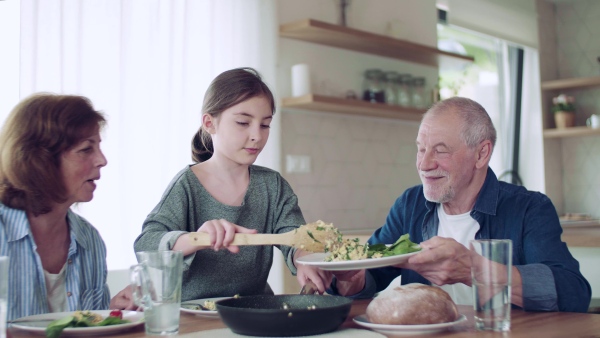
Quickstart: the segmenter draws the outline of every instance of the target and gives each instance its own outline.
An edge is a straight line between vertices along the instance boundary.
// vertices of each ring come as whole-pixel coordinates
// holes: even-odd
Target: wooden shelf
[[[596,227],[578,228],[563,228],[563,232],[561,237],[564,242],[570,247],[593,247],[597,248],[600,247],[600,226]]]
[[[543,131],[544,138],[558,138],[573,137],[595,135],[600,135],[600,129],[593,129],[586,126],[580,127],[574,127],[558,129],[554,128],[555,129],[547,129]]]
[[[473,57],[442,51],[436,48],[355,29],[311,19],[306,19],[296,22],[280,25],[280,36],[335,47],[366,53],[403,60],[435,67],[452,68],[461,67],[474,61]]]
[[[282,98],[282,109],[294,109],[301,110],[329,112],[353,115],[399,119],[405,120],[420,121],[422,116],[425,112],[425,110],[411,108],[384,104],[380,103],[372,103],[356,99],[348,99],[312,94],[299,97]]]
[[[571,89],[589,87],[600,86],[600,76],[596,77],[574,78],[562,79],[542,82],[541,86],[542,90],[550,90]]]

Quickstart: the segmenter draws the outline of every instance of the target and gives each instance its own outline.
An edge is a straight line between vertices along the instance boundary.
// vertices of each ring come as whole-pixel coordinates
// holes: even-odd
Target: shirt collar
[[[24,210],[15,209],[2,205],[3,210],[2,214],[6,215],[4,222],[8,220],[14,225],[12,226],[5,227],[7,235],[7,241],[10,242],[19,240],[31,234],[29,221]],[[86,249],[91,246],[90,239],[84,233],[82,229],[83,226],[79,217],[69,209],[67,214],[67,218],[70,230],[71,244],[70,250],[76,250],[74,246],[76,243]]]
[[[495,174],[492,169],[488,167],[485,181],[479,193],[472,211],[477,211],[483,213],[491,215],[496,215],[500,188],[500,184]]]
[[[67,215],[67,217],[70,229],[71,241],[71,246],[74,247],[75,241],[79,245],[84,249],[87,249],[91,247],[93,243],[91,243],[89,236],[86,236],[82,229],[83,229],[82,219],[69,209]]]
[[[12,222],[12,226],[5,226],[7,237],[8,242],[20,240],[30,234],[29,223],[25,211],[17,209],[13,209],[6,206],[2,204],[2,212],[4,220],[2,221],[5,223]]]

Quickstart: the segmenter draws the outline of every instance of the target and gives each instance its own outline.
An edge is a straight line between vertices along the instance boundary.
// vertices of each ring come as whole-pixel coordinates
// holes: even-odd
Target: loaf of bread
[[[414,325],[443,323],[455,321],[459,315],[457,307],[447,292],[439,288],[422,284],[414,283],[397,287],[381,293],[371,301],[367,308],[366,313],[368,319],[371,323],[399,325]]]

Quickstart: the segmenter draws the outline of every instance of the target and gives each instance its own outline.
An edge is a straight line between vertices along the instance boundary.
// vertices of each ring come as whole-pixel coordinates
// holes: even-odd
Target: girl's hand
[[[184,256],[186,256],[199,250],[212,248],[216,251],[222,248],[227,248],[230,252],[235,253],[239,252],[239,247],[231,245],[230,244],[233,240],[236,233],[241,233],[252,234],[257,233],[257,229],[249,229],[229,222],[223,219],[213,220],[207,221],[196,231],[209,234],[211,241],[211,246],[199,246],[193,245],[191,240],[188,234],[183,235],[178,238],[173,247],[172,250],[177,251],[182,251]]]
[[[225,248],[233,253],[239,252],[239,247],[231,245],[230,244],[233,240],[236,233],[254,234],[257,233],[257,229],[250,229],[234,224],[223,219],[211,220],[204,223],[196,232],[203,232],[209,234],[211,239],[211,247],[216,251],[222,248]]]
[[[329,286],[332,280],[333,274],[332,276],[331,272],[322,270],[316,267],[300,264],[296,264],[296,259],[306,255],[311,254],[311,252],[304,251],[300,249],[297,249],[294,256],[294,264],[297,269],[297,279],[301,287],[305,285],[308,280],[312,281],[318,290],[319,294],[323,294]]]

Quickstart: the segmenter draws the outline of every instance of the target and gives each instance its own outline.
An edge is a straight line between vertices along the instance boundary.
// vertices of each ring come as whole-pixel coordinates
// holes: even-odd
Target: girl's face
[[[263,96],[258,96],[239,103],[223,111],[218,118],[214,118],[207,114],[203,115],[203,122],[206,129],[211,135],[213,144],[214,152],[213,157],[224,157],[238,164],[247,165],[253,164],[267,142],[269,135],[270,127],[273,117],[269,101]]]
[[[98,132],[80,142],[70,149],[65,151],[61,156],[61,169],[63,181],[67,189],[68,197],[67,203],[71,204],[79,202],[86,202],[92,200],[94,191],[96,187],[95,181],[100,179],[100,169],[106,165],[107,161],[100,148],[101,139]]]

